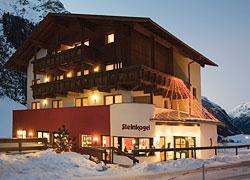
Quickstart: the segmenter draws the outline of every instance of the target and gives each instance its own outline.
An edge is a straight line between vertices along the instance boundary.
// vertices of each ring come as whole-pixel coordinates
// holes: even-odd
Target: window
[[[109,105],[113,104],[113,96],[105,96],[105,105]]]
[[[114,104],[122,103],[122,95],[107,95],[109,96],[105,96],[105,105],[109,105]]]
[[[57,75],[55,78],[55,80],[63,80],[64,76],[62,75]]]
[[[82,98],[76,98],[75,101],[75,106],[77,107],[88,106],[88,98],[86,97]]]
[[[37,131],[37,137],[40,138],[47,138],[48,142],[50,142],[50,133],[47,131]]]
[[[115,95],[115,104],[122,103],[122,95]]]
[[[34,85],[36,81],[36,84],[39,84],[41,83],[40,79],[35,79],[37,80],[32,80],[32,85]]]
[[[22,138],[22,139],[26,138],[26,130],[17,130],[17,138]]]
[[[121,69],[122,67],[122,62],[118,62],[120,63],[110,64],[106,65],[106,71],[108,71],[116,69]]]
[[[89,135],[83,135],[81,136],[82,142],[82,147],[92,146],[90,145],[92,145],[93,136]]]
[[[62,108],[62,100],[53,100],[52,103],[52,108]]]
[[[114,64],[108,64],[110,65],[106,65],[106,71],[114,70]]]
[[[40,102],[32,102],[32,109],[40,109]]]
[[[83,74],[86,75],[90,74],[89,73],[89,70],[84,70]]]
[[[107,34],[105,37],[105,44],[113,43],[115,39],[114,33],[110,33],[112,34]]]
[[[85,46],[89,46],[90,45],[90,41],[89,40],[85,40],[84,43]]]
[[[197,89],[195,88],[193,88],[193,97],[196,98],[197,98]]]
[[[79,76],[81,76],[82,72],[81,74],[81,71],[78,71],[76,75]]]

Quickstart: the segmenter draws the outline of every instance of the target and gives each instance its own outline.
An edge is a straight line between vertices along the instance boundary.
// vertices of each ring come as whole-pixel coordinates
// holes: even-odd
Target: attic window
[[[110,33],[112,34],[107,34],[105,37],[105,44],[109,44],[114,42],[115,40],[115,38],[114,33]]]

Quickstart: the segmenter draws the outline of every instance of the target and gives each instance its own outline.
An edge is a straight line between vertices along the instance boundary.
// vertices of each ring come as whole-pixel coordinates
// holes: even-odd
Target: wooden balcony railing
[[[100,60],[101,57],[100,52],[93,48],[86,46],[77,46],[77,47],[59,52],[59,53],[48,55],[42,58],[34,60],[33,62],[34,72],[37,73],[45,73],[49,70],[57,69],[57,71],[60,67],[61,66],[66,67],[67,65],[71,65],[84,59],[86,60],[87,59],[90,61]]]
[[[33,90],[33,97],[36,99],[50,98],[54,98],[57,96],[66,96],[68,92],[78,92],[82,93],[84,89],[90,89],[97,88],[99,91],[108,92],[112,89],[131,90],[142,90],[146,93],[152,92],[155,94],[166,96],[167,90],[169,84],[169,80],[171,76],[152,69],[144,66],[132,66],[119,69],[95,73],[84,76],[74,77],[61,80],[44,83],[38,84],[31,86]]]

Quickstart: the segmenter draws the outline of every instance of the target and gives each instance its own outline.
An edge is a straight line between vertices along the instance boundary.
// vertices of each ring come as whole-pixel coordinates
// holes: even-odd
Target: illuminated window
[[[53,100],[52,103],[52,108],[62,108],[62,100]]]
[[[122,103],[122,95],[107,95],[109,96],[105,96],[105,105],[109,105],[114,104]]]
[[[26,138],[26,130],[17,130],[17,138],[22,138],[22,139]]]
[[[50,133],[47,131],[37,131],[37,137],[40,138],[47,138],[48,142],[50,142]]]
[[[110,65],[106,65],[106,71],[109,71],[114,69],[114,64],[108,64]]]
[[[87,147],[92,145],[93,137],[94,136],[88,135],[82,135],[81,137],[82,143],[82,147]]]
[[[55,80],[63,80],[64,78],[64,76],[62,75],[57,75],[55,78]]]
[[[79,76],[81,76],[81,71],[78,71],[76,75]]]
[[[83,74],[86,75],[90,74],[89,73],[89,70],[84,70]]]
[[[76,98],[75,102],[75,106],[77,107],[88,106],[88,98],[86,97],[82,98]]]
[[[122,95],[115,95],[115,104],[122,103]]]
[[[37,80],[32,80],[32,85],[34,85],[36,81],[36,84],[39,84],[41,83],[40,79],[35,79]]]
[[[105,96],[105,105],[109,105],[113,104],[113,98],[115,97],[111,96]]]
[[[85,46],[89,46],[90,45],[90,41],[89,40],[85,40],[84,43]]]
[[[40,109],[40,102],[32,102],[32,109]]]
[[[113,43],[115,39],[114,33],[110,33],[112,34],[107,34],[105,37],[105,42],[106,44]]]

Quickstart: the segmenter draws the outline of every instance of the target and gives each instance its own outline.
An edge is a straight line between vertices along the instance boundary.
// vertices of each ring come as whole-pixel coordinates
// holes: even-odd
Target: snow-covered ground
[[[0,138],[5,137],[11,137],[12,133],[12,111],[15,110],[26,109],[26,107],[14,101],[9,98],[5,97],[1,97],[3,98],[0,98]]]
[[[0,179],[12,179],[10,180],[21,179],[29,180],[38,179],[88,179],[93,178],[97,179],[104,178],[113,178],[117,177],[121,178],[132,177],[143,175],[157,174],[163,172],[173,172],[189,170],[200,168],[204,163],[206,167],[211,167],[215,166],[224,165],[237,162],[250,160],[250,155],[230,156],[219,156],[209,159],[204,160],[198,159],[182,159],[174,161],[161,162],[155,163],[151,163],[147,162],[141,163],[129,168],[124,168],[117,165],[108,165],[107,170],[103,171],[99,171],[101,166],[96,164],[88,159],[88,156],[75,153],[71,152],[67,153],[57,154],[51,150],[38,152],[20,155],[12,155],[0,154]]]

